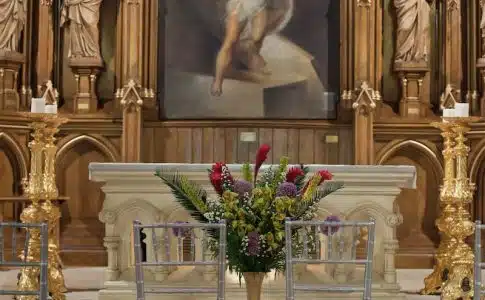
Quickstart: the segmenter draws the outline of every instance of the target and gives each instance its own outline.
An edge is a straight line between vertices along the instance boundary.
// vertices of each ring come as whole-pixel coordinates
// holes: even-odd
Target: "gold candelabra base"
[[[51,200],[58,199],[58,193],[55,176],[55,158],[57,150],[55,143],[55,135],[59,130],[59,126],[68,120],[53,114],[40,114],[24,113],[28,117],[34,120],[31,125],[33,140],[28,144],[31,151],[31,169],[28,179],[24,179],[23,183],[25,195],[32,201],[31,205],[24,209],[21,215],[21,222],[26,223],[39,223],[46,222],[48,226],[48,288],[53,300],[63,300],[67,297],[63,294],[67,291],[59,259],[57,232],[57,225],[61,215],[59,208],[52,204]],[[39,275],[40,269],[36,267],[26,267],[21,270],[18,282],[18,291],[32,291],[39,289]],[[40,261],[40,235],[35,233],[30,235],[28,243],[28,252],[27,261]],[[36,296],[17,296],[18,300],[35,300]]]
[[[473,277],[474,255],[472,249],[466,244],[465,239],[474,233],[474,225],[470,218],[470,214],[467,208],[472,201],[475,185],[471,183],[468,175],[467,162],[470,149],[466,144],[465,134],[470,130],[469,123],[476,122],[481,118],[470,117],[466,118],[447,118],[442,122],[432,123],[434,127],[439,128],[444,139],[444,147],[443,152],[445,173],[440,192],[440,202],[441,212],[440,216],[436,221],[436,225],[441,234],[441,241],[436,256],[436,261],[433,272],[424,279],[425,287],[421,290],[421,294],[441,294],[441,299],[447,300],[468,299],[473,299]]]

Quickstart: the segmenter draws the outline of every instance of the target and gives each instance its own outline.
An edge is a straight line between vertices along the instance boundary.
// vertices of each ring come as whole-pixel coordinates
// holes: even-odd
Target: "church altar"
[[[104,287],[99,293],[99,300],[114,300],[135,299],[134,266],[132,255],[132,221],[137,220],[148,223],[186,221],[190,219],[188,213],[175,202],[170,190],[154,174],[157,169],[176,170],[199,184],[210,193],[212,189],[206,171],[212,166],[208,164],[163,164],[141,163],[90,163],[89,168],[90,180],[105,183],[101,190],[105,193],[105,198],[99,218],[105,225],[105,235],[104,242],[108,255],[108,266],[106,267]],[[402,189],[415,189],[416,171],[414,166],[365,166],[343,165],[307,165],[312,173],[318,170],[327,169],[334,175],[334,180],[344,182],[344,188],[325,198],[320,204],[319,215],[322,219],[331,214],[347,220],[367,220],[373,217],[376,221],[376,235],[374,255],[373,292],[372,299],[407,299],[400,291],[400,287],[396,280],[395,255],[399,246],[396,235],[396,227],[402,223],[402,217],[395,202]],[[175,268],[157,267],[145,271],[146,288],[161,286],[167,287],[188,286],[215,287],[215,270],[211,268],[191,268],[183,267]],[[321,269],[308,266],[296,271],[297,279],[315,283],[329,280],[336,283],[357,282],[362,278],[362,271],[357,268],[342,268],[336,267],[326,272]],[[263,299],[285,299],[285,283],[282,274],[265,278],[263,289]],[[226,294],[228,299],[234,300],[245,299],[245,289],[239,285],[238,277],[227,272]],[[147,295],[148,299],[211,299],[215,296]],[[362,294],[325,294],[336,299],[360,299]],[[298,299],[316,299],[315,292],[298,293]],[[241,165],[232,164],[228,166],[235,177],[240,175]],[[153,259],[151,239],[146,239],[148,261]],[[171,249],[175,254],[177,249]]]

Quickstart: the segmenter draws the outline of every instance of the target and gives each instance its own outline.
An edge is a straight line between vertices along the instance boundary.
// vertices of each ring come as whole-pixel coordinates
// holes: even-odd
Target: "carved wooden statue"
[[[99,29],[98,27],[100,15],[100,7],[103,0],[66,0],[64,3],[61,14],[61,26],[67,25],[70,35],[69,57],[71,58],[88,57],[101,59],[99,40]]]
[[[27,0],[0,0],[0,51],[11,52],[17,52],[20,40],[20,36],[25,24],[26,6]]]
[[[430,8],[429,4],[433,0],[394,0],[394,4],[397,16],[397,37],[395,58],[395,62],[418,62],[427,61],[427,47],[429,35],[430,17]]]

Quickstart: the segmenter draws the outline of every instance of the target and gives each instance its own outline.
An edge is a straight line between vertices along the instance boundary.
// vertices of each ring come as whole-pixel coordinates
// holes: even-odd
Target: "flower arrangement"
[[[227,221],[227,256],[229,269],[237,273],[241,278],[243,273],[252,272],[268,273],[272,270],[283,271],[285,266],[285,239],[284,224],[286,217],[295,220],[312,220],[316,215],[319,201],[326,196],[344,186],[338,182],[327,181],[332,179],[332,174],[326,170],[322,170],[311,176],[307,176],[308,168],[301,166],[288,167],[288,158],[282,157],[277,167],[269,167],[259,175],[260,168],[266,160],[270,149],[269,145],[262,145],[258,150],[254,167],[247,163],[242,166],[242,179],[236,179],[232,176],[227,166],[223,163],[215,163],[208,172],[210,181],[218,196],[216,199],[210,199],[206,191],[184,176],[171,172],[157,171],[156,175],[169,187],[177,200],[197,221],[208,223],[216,223],[223,219]],[[298,232],[294,232],[291,238],[298,242]],[[213,238],[217,241],[217,235],[214,231]]]

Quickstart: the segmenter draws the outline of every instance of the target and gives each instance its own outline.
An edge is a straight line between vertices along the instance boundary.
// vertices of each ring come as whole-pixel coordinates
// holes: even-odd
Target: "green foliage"
[[[281,184],[284,181],[288,165],[289,159],[286,157],[281,157],[280,162],[280,163],[277,170],[274,174],[271,184],[271,188],[276,189],[280,183]]]
[[[181,175],[176,172],[157,170],[155,176],[159,177],[171,190],[177,202],[189,212],[197,221],[207,223],[208,220],[203,215],[206,211],[207,192],[201,188],[198,184],[192,182],[185,176]]]
[[[253,182],[253,177],[252,175],[253,171],[250,164],[248,163],[244,163],[242,169],[242,171],[243,179],[248,182]]]

